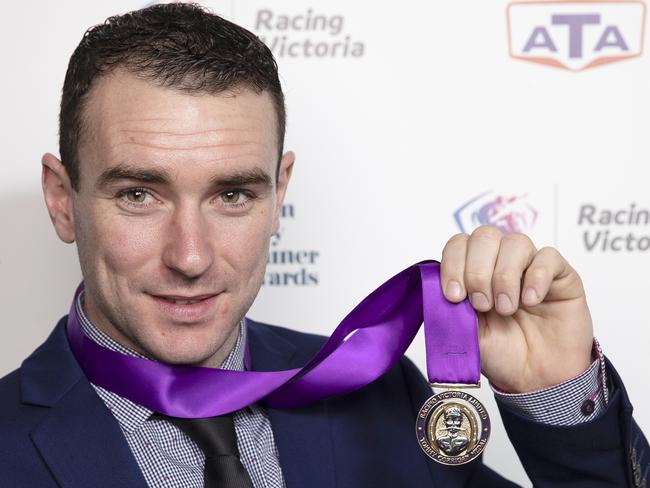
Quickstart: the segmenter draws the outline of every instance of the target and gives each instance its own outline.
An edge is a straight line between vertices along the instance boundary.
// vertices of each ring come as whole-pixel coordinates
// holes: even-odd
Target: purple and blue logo
[[[643,52],[646,10],[645,3],[641,0],[551,0],[535,1],[516,1],[509,4],[507,8],[509,50],[511,58],[529,61],[572,71],[579,71],[605,64],[640,56]]]
[[[538,218],[538,211],[526,201],[527,195],[515,196],[505,196],[492,191],[488,191],[473,198],[461,206],[454,214],[454,218],[461,232],[470,233],[477,227],[481,225],[492,225],[497,227],[505,234],[515,232],[525,233],[531,230]]]

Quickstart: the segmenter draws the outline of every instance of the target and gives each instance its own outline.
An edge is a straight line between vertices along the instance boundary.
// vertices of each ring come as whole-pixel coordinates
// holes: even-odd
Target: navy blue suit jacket
[[[287,488],[466,487],[515,487],[478,460],[461,467],[445,467],[428,460],[420,450],[414,432],[414,420],[418,409],[430,393],[426,381],[410,361],[405,359],[380,379],[349,395],[295,410],[268,409]],[[66,338],[64,317],[48,339],[17,370],[0,380],[0,487],[146,488],[145,481],[116,420],[89,383],[72,354]],[[605,488],[632,487],[643,478],[650,454],[647,442],[631,417],[632,409],[621,382],[611,368],[615,391],[606,413],[597,420],[578,427],[554,428],[533,423],[502,410],[502,416],[510,437],[531,479],[538,487]],[[304,365],[323,343],[324,338],[249,321],[249,346],[255,370],[281,370]]]

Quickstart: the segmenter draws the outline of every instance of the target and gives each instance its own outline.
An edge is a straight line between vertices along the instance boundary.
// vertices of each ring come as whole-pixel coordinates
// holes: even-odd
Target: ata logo
[[[518,1],[510,3],[507,8],[509,47],[510,56],[514,58],[543,64],[554,67],[577,71],[642,55],[644,39],[646,7],[642,0],[551,0],[547,1]]]
[[[506,197],[502,195],[496,195],[491,191],[482,194],[470,200],[461,206],[454,214],[454,218],[461,232],[470,233],[477,227],[481,225],[493,225],[500,229],[504,234],[515,232],[527,232],[532,228],[537,220],[538,214],[537,210],[526,201],[526,195]]]

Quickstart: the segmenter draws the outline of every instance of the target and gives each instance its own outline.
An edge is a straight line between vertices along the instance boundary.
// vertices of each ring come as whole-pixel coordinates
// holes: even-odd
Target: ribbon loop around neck
[[[259,401],[273,408],[295,408],[349,393],[370,383],[384,374],[399,361],[424,321],[429,382],[460,383],[477,383],[480,376],[480,359],[478,346],[476,314],[467,300],[455,305],[445,299],[440,284],[440,265],[434,261],[423,261],[407,268],[388,280],[359,303],[343,320],[315,356],[302,368],[271,372],[235,371],[192,366],[172,365],[130,356],[102,347],[87,337],[81,328],[75,305],[78,296],[83,290],[83,284],[78,288],[68,317],[67,334],[72,351],[89,381],[154,411],[176,417],[197,418],[228,414]]]

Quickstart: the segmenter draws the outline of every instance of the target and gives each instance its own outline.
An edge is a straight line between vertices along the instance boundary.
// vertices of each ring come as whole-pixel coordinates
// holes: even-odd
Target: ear
[[[42,158],[42,187],[46,205],[52,222],[55,228],[56,233],[63,242],[70,243],[75,242],[74,220],[72,202],[72,194],[73,190],[66,170],[59,159],[49,153],[45,153]]]
[[[295,154],[291,151],[289,151],[283,155],[280,162],[276,194],[276,205],[273,228],[273,234],[276,234],[279,230],[279,218],[287,188],[292,172],[295,159]]]

